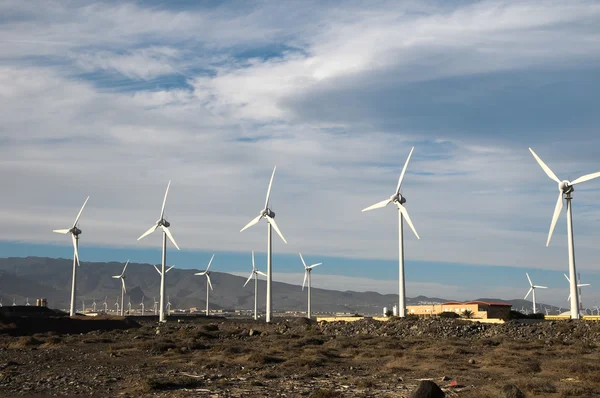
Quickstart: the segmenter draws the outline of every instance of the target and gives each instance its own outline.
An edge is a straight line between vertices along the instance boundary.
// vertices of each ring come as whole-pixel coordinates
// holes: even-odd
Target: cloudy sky
[[[402,189],[420,240],[407,232],[405,243],[409,297],[421,294],[459,299],[493,295],[504,298],[522,297],[527,289],[526,270],[540,283],[554,288],[539,299],[566,307],[567,285],[562,273],[568,271],[565,216],[559,220],[551,246],[544,247],[558,188],[541,170],[527,149],[531,145],[560,178],[569,179],[600,170],[600,99],[600,6],[597,2],[391,1],[192,2],[188,1],[4,1],[0,3],[0,113],[1,255],[71,256],[68,239],[50,230],[69,227],[86,196],[92,196],[82,218],[81,260],[133,260],[159,263],[159,233],[137,243],[136,238],[156,221],[167,182],[173,180],[166,213],[182,252],[169,254],[170,261],[183,268],[201,267],[215,251],[215,269],[239,273],[249,266],[249,250],[265,251],[265,225],[238,232],[261,209],[272,168],[277,165],[271,203],[288,245],[275,238],[275,279],[288,280],[302,270],[296,252],[324,263],[313,283],[331,288],[396,292],[397,277],[397,216],[391,207],[363,214],[360,209],[391,196],[410,147],[416,147]],[[600,299],[599,253],[600,184],[600,179],[578,186],[574,202],[577,265],[584,280],[595,285],[584,293],[589,305]]]

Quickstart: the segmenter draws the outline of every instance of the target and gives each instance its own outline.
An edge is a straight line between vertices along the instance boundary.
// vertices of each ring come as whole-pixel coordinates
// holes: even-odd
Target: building
[[[489,319],[493,318],[500,319],[508,319],[510,314],[511,304],[500,302],[492,302],[473,301],[469,302],[448,302],[439,304],[407,306],[407,314],[415,315],[423,317],[435,317],[444,312],[451,312],[462,315],[467,310],[471,312],[474,319]]]

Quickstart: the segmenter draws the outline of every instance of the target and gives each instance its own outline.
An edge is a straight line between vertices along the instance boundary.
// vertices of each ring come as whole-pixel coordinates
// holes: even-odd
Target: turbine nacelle
[[[161,226],[163,226],[167,228],[170,227],[171,224],[166,220],[164,219],[162,219],[157,221],[157,225],[160,227]]]
[[[570,181],[564,180],[558,183],[558,187],[561,192],[565,194],[568,194],[574,192],[574,189]]]
[[[406,198],[401,195],[403,194],[397,193],[390,197],[390,202],[397,204],[404,205],[402,204],[406,203]]]
[[[274,212],[270,209],[269,208],[265,208],[260,214],[262,219],[263,218],[269,217],[274,218],[275,216],[275,212]]]
[[[78,236],[82,233],[82,232],[83,231],[76,227],[74,227],[69,230],[69,231],[71,234],[77,237]]]

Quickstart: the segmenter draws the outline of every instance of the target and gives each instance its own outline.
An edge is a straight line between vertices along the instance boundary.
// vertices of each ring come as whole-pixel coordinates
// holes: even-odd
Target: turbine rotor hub
[[[399,193],[392,195],[393,196],[389,199],[394,203],[402,205],[405,203],[406,203],[406,198]]]
[[[82,232],[79,228],[75,227],[74,226],[71,230],[71,232],[74,236],[78,237]]]
[[[160,220],[158,224],[160,225],[158,226],[163,226],[167,228],[170,227],[170,223],[164,219]]]
[[[275,216],[275,212],[268,208],[266,208],[263,212],[263,216],[268,216],[272,218],[276,217]]]

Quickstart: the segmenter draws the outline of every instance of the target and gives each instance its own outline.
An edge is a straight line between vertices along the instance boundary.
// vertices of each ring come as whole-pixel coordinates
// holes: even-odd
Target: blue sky
[[[272,201],[279,225],[290,244],[275,243],[281,281],[295,278],[297,251],[324,263],[322,283],[333,288],[395,292],[397,241],[396,213],[390,208],[362,214],[359,210],[390,195],[411,146],[416,146],[403,186],[410,215],[422,239],[405,238],[410,294],[462,298],[492,294],[503,298],[521,297],[526,291],[525,270],[536,275],[536,283],[557,287],[547,301],[560,305],[568,293],[561,274],[567,271],[566,224],[563,214],[549,248],[544,246],[556,195],[556,185],[545,176],[526,148],[531,145],[561,178],[569,179],[600,170],[598,92],[600,81],[600,5],[594,2],[479,1],[475,2],[345,2],[185,2],[22,2],[9,0],[0,4],[0,177],[2,188],[0,255],[69,256],[68,241],[48,231],[68,226],[87,194],[92,196],[81,221],[83,259],[158,262],[159,236],[139,242],[135,239],[155,221],[167,180],[173,181],[166,213],[182,251],[169,256],[181,267],[198,267],[215,250],[224,271],[243,272],[249,251],[265,248],[264,229],[255,227],[240,234],[239,229],[259,212],[273,165],[277,165]],[[578,186],[574,202],[577,265],[586,281],[594,284],[585,296],[599,301],[598,245],[600,180]]]

